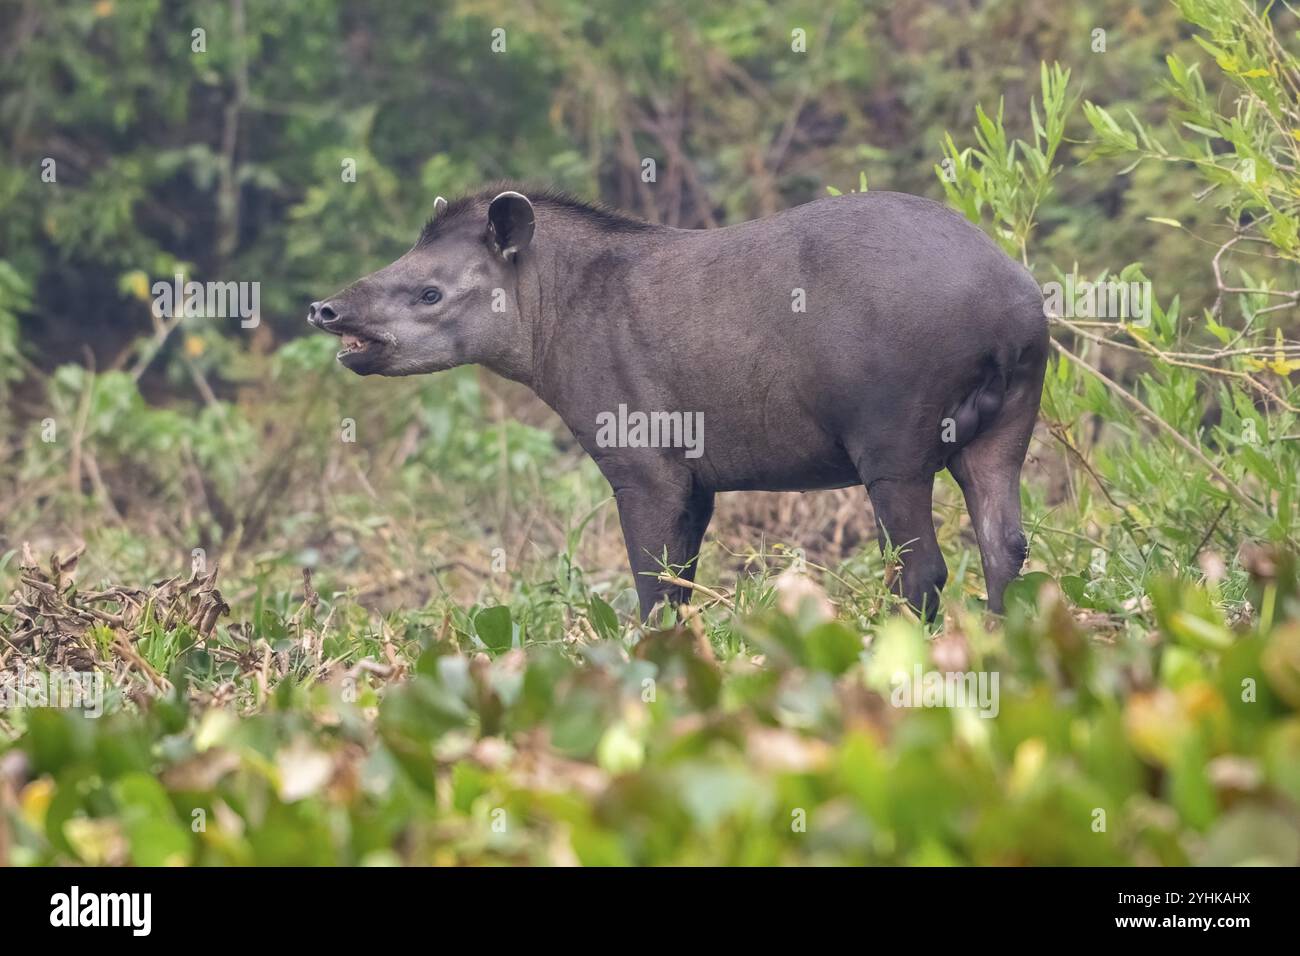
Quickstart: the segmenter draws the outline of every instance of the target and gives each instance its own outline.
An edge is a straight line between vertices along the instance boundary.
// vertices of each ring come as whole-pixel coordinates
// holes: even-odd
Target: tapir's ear
[[[488,209],[489,231],[492,242],[503,257],[510,258],[527,247],[533,237],[535,222],[533,206],[524,195],[513,191],[499,193],[491,202]]]
[[[446,210],[448,203],[444,197],[439,196],[435,198],[434,207],[434,217],[439,216]]]

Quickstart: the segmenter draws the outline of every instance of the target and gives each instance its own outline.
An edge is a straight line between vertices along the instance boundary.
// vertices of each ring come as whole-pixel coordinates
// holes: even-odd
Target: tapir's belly
[[[690,474],[695,485],[709,491],[765,490],[798,491],[847,487],[861,482],[851,457],[839,439],[794,390],[773,388],[760,395],[736,382],[732,388],[713,389],[707,394],[679,388],[674,396],[640,394],[635,388],[619,389],[592,399],[592,411],[566,417],[575,433],[614,485],[655,474],[672,481],[672,475]]]
[[[812,421],[792,420],[775,426],[770,422],[759,428],[754,421],[716,413],[704,418],[704,435],[699,458],[685,460],[701,486],[714,491],[762,490],[775,491],[805,491],[846,487],[861,483],[859,475],[843,445]]]
[[[837,456],[828,454],[825,458],[800,462],[773,462],[772,466],[743,472],[720,471],[714,474],[701,476],[701,484],[709,490],[718,491],[762,490],[771,491],[807,491],[848,487],[862,483],[857,472],[841,449]]]

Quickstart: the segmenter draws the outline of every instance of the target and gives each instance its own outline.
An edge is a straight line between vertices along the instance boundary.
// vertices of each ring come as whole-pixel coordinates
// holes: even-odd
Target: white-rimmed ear
[[[446,199],[441,196],[437,196],[434,202],[434,217],[441,215],[446,210],[448,203]]]
[[[513,191],[505,191],[496,196],[490,203],[488,213],[488,226],[493,243],[503,258],[510,258],[526,248],[533,237],[535,225],[534,211],[531,203],[524,195]]]

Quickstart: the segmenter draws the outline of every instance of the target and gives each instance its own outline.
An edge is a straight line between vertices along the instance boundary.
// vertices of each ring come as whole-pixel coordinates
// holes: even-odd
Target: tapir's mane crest
[[[550,187],[533,187],[507,182],[501,182],[485,188],[479,192],[449,201],[445,209],[426,222],[416,247],[423,247],[433,242],[453,224],[469,216],[482,215],[491,199],[503,191],[514,191],[526,196],[535,207],[558,209],[584,219],[603,230],[622,232],[637,231],[653,228],[651,224],[627,215],[598,202],[588,202]]]

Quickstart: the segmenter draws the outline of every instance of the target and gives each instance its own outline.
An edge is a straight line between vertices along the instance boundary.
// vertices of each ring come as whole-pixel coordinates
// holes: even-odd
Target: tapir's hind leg
[[[894,590],[909,601],[927,621],[934,619],[938,606],[939,594],[947,578],[947,570],[936,540],[932,509],[933,475],[906,480],[880,478],[866,483],[875,515],[882,552],[888,544],[901,551],[901,572],[893,584]]]
[[[966,445],[949,459],[948,467],[962,489],[981,553],[990,610],[1000,613],[1003,609],[1003,594],[1006,587],[1019,573],[1027,554],[1027,546],[1021,523],[1020,475],[1038,411],[1042,376],[1040,371],[1008,389],[994,420]]]

